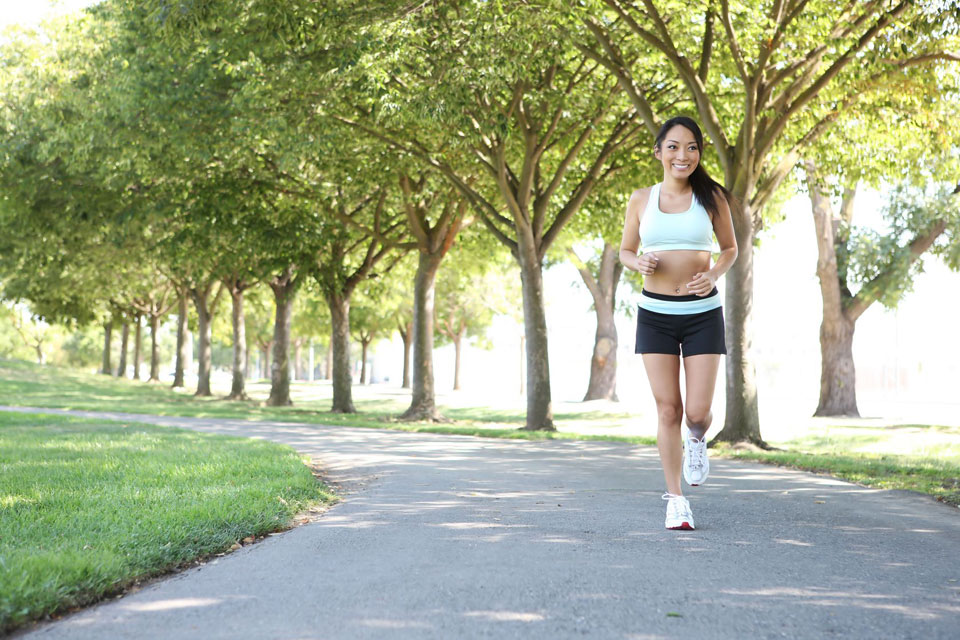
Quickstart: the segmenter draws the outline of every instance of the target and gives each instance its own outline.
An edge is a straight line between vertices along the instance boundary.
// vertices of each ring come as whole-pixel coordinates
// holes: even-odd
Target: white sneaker
[[[707,451],[707,443],[705,437],[699,440],[691,435],[690,431],[685,426],[683,436],[683,457],[682,468],[684,478],[689,485],[696,486],[703,484],[709,476],[709,461]]]
[[[668,501],[666,512],[665,528],[673,530],[692,530],[695,528],[691,509],[688,500],[683,496],[677,496],[666,492],[661,498]]]

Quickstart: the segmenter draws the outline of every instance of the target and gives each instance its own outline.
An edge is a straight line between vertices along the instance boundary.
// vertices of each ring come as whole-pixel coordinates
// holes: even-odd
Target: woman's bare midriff
[[[710,270],[710,252],[693,250],[668,250],[652,252],[659,258],[656,269],[652,275],[645,276],[643,288],[653,293],[668,295],[690,295],[686,285],[691,282],[696,274]]]

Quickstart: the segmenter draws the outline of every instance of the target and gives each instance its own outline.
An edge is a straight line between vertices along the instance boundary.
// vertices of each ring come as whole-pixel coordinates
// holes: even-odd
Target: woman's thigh
[[[688,417],[694,420],[704,419],[711,409],[716,383],[720,358],[720,354],[702,354],[685,357],[683,361],[686,387],[686,413]]]
[[[644,366],[658,409],[665,407],[675,407],[678,412],[682,411],[682,400],[679,382],[680,362],[680,357],[672,354],[648,353],[642,355]]]

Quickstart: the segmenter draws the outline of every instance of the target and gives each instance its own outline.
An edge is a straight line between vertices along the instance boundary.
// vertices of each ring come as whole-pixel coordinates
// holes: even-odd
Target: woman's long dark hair
[[[678,125],[685,127],[693,133],[700,153],[700,160],[695,170],[688,178],[695,196],[702,206],[710,213],[712,217],[718,214],[715,192],[718,187],[727,199],[728,203],[732,203],[732,194],[722,185],[711,178],[703,166],[704,137],[698,125],[693,119],[683,116],[676,116],[663,123],[656,137],[654,146],[657,150],[661,150],[661,144],[669,130]]]

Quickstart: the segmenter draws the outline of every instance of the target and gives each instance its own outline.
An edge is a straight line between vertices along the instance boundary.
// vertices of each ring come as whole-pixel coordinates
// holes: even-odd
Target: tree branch
[[[892,279],[898,277],[897,271],[895,267],[890,268],[878,274],[869,282],[861,287],[860,291],[845,305],[844,314],[852,321],[856,321],[876,299],[867,291],[885,291]],[[922,254],[928,250],[939,236],[945,231],[947,223],[946,219],[938,219],[929,230],[916,236],[909,245],[909,251],[910,255],[908,264],[912,265]]]
[[[776,139],[783,131],[792,115],[809,103],[841,70],[849,64],[855,54],[864,48],[887,26],[909,6],[911,0],[902,0],[896,7],[879,18],[875,24],[868,30],[839,58],[818,78],[789,105],[778,116],[759,142],[759,153],[763,154],[770,149]]]
[[[731,22],[729,11],[729,4],[728,0],[721,0],[721,16],[723,25],[727,33],[729,46],[739,73],[744,85],[749,85],[748,73],[738,41]]]
[[[585,23],[589,29],[595,36],[610,58],[604,58],[590,48],[578,43],[576,45],[579,50],[586,55],[592,57],[606,67],[617,79],[619,84],[641,116],[648,130],[652,135],[656,135],[660,125],[649,102],[634,81],[632,74],[627,72],[628,66],[607,36],[597,24],[591,20],[586,20]]]

